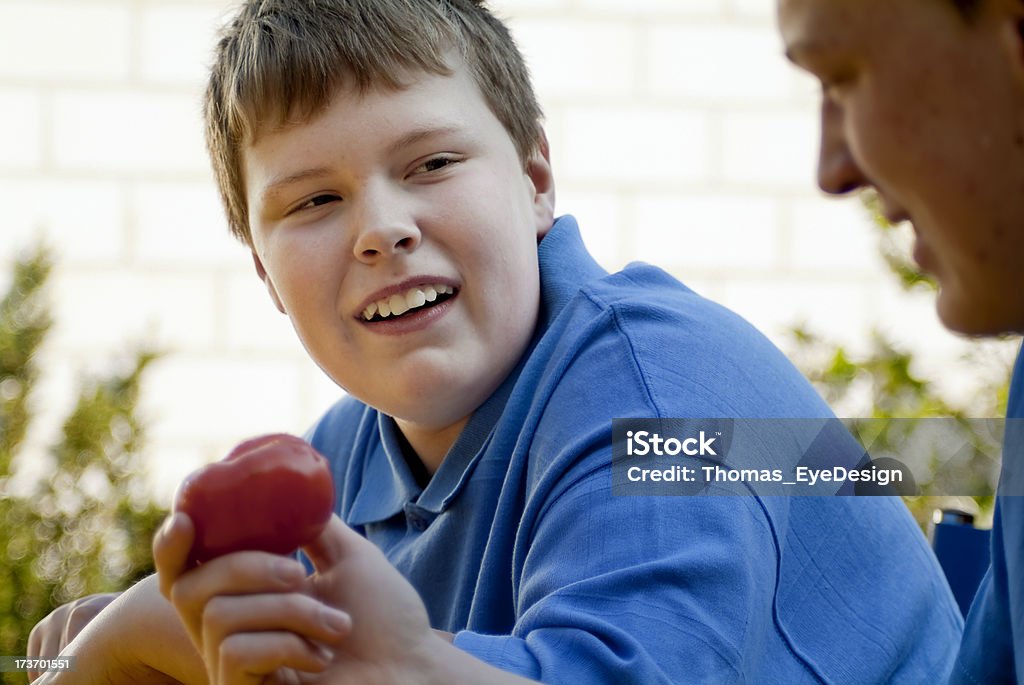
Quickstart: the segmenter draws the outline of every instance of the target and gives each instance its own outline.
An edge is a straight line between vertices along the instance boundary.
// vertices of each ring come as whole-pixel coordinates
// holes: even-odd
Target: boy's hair
[[[234,19],[222,30],[204,100],[206,143],[233,235],[251,246],[248,211],[241,167],[243,147],[267,131],[308,120],[323,110],[340,87],[350,87],[362,94],[375,87],[401,88],[411,72],[451,75],[450,56],[454,53],[464,60],[490,109],[509,134],[524,165],[539,146],[542,113],[533,91],[527,67],[507,28],[484,5],[483,0],[246,0]]]

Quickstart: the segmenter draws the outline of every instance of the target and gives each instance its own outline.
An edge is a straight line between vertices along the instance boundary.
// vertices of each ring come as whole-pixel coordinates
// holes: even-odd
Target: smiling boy
[[[405,439],[428,470],[433,473],[472,412],[492,394],[517,364],[533,335],[539,300],[537,244],[553,223],[553,185],[543,140],[538,139],[524,167],[514,143],[480,96],[467,68],[458,66],[449,77],[424,78],[403,72],[399,77],[408,87],[336,98],[310,123],[262,134],[243,153],[252,246],[257,269],[279,310],[289,315],[308,352],[346,391],[394,418]],[[458,64],[454,53],[446,61]]]
[[[682,683],[920,683],[946,671],[962,624],[926,541],[898,499],[612,495],[612,419],[666,417],[825,417],[829,409],[777,349],[739,317],[701,298],[655,267],[638,264],[609,275],[588,256],[572,217],[554,217],[554,187],[547,146],[525,66],[505,27],[479,3],[468,0],[266,0],[246,3],[221,40],[207,99],[208,141],[232,229],[247,243],[274,305],[289,317],[311,357],[350,395],[327,412],[307,436],[333,463],[339,514],[306,553],[316,572],[308,577],[296,561],[254,551],[232,554],[187,570],[193,528],[186,515],[172,517],[153,544],[161,587],[182,622],[146,581],[113,604],[67,650],[78,654],[80,672],[108,682],[175,679],[221,683],[297,682],[356,683]]]
[[[818,179],[822,189],[835,195],[873,187],[890,221],[910,220],[915,233],[914,259],[938,281],[937,315],[949,329],[971,335],[1018,334],[1024,331],[1024,3],[1015,0],[779,0],[779,25],[789,58],[822,81],[822,139]],[[951,683],[1024,683],[1024,503],[1021,499],[1022,420],[1024,416],[1024,356],[1019,356],[1010,389],[1001,479],[993,523],[991,569],[982,582],[967,618],[963,643],[952,674]]]

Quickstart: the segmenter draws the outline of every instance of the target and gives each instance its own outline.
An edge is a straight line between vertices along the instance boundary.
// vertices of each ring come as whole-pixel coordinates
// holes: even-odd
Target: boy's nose
[[[367,264],[402,253],[410,253],[420,245],[421,234],[414,221],[409,217],[400,217],[396,213],[370,210],[364,213],[361,228],[353,247],[355,258]]]
[[[818,185],[825,192],[831,194],[846,194],[868,185],[868,181],[852,156],[845,135],[842,110],[826,96],[821,104],[821,137],[818,168]]]
[[[398,253],[411,252],[419,245],[420,239],[418,232],[401,230],[396,227],[389,229],[379,229],[372,232],[364,232],[355,247],[355,254],[356,258],[367,263],[373,262],[385,257],[392,256]]]

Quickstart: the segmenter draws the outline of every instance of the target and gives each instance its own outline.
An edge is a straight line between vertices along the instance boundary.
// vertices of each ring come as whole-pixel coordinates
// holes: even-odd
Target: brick
[[[84,78],[107,80],[121,79],[127,75],[130,62],[130,44],[131,10],[128,4],[92,4],[34,0],[18,2],[0,3],[0,75],[43,79]]]
[[[894,276],[880,280],[870,288],[873,325],[891,340],[905,348],[920,348],[916,353],[933,363],[937,360],[954,358],[951,353],[958,350],[957,344],[961,339],[943,327],[936,313],[936,294],[929,291],[904,291],[898,286]],[[928,341],[926,346],[919,346],[920,341]]]
[[[123,194],[119,186],[111,182],[84,180],[59,180],[44,178],[37,181],[16,180],[0,182],[0,206],[7,208],[8,213],[4,221],[7,239],[0,243],[0,259],[11,259],[22,250],[42,240],[52,249],[58,265],[115,261],[124,253]]]
[[[774,27],[775,13],[775,3],[767,2],[764,0],[728,0],[728,6],[731,12],[737,16],[749,19],[758,19],[770,22]]]
[[[813,188],[817,161],[819,131],[817,117],[805,111],[752,110],[726,112],[723,118],[723,144],[722,171],[725,181],[740,184],[756,184],[771,187],[794,188],[804,190]]]
[[[792,266],[797,269],[816,270],[846,269],[867,274],[871,277],[879,275],[885,270],[877,248],[877,232],[872,225],[870,214],[858,199],[846,198],[842,200],[819,197],[795,202],[789,250]]]
[[[310,364],[304,367],[302,378],[302,397],[298,407],[303,417],[308,417],[307,429],[313,425],[326,411],[348,394],[337,385],[320,369],[314,365]]]
[[[164,439],[155,440],[150,439],[146,449],[146,474],[151,486],[154,499],[161,507],[170,508],[175,493],[181,482],[193,471],[208,463],[217,459],[195,441],[180,444]],[[226,452],[219,456],[224,456]]]
[[[749,268],[769,269],[777,265],[779,254],[777,211],[773,200],[754,196],[701,195],[697,196],[665,195],[641,197],[636,204],[636,250],[638,258],[664,266],[671,265],[685,273],[694,268],[722,273],[722,278],[729,278],[730,270]]]
[[[638,57],[638,36],[633,28],[620,22],[572,20],[561,21],[549,20],[524,20],[513,23],[514,33],[532,71],[534,86],[540,96],[549,99],[561,99],[579,96],[624,97],[631,93],[635,85]]]
[[[660,17],[665,16],[712,16],[721,13],[725,8],[726,4],[725,0],[687,0],[683,3],[678,0],[580,0],[579,5],[583,11],[612,12],[633,15]]]
[[[215,323],[214,291],[210,277],[201,276],[172,275],[129,270],[107,271],[91,269],[64,269],[59,272],[53,282],[56,324],[52,342],[63,350],[119,350],[138,341],[152,342],[165,349],[172,350],[213,344]]]
[[[0,89],[0,170],[23,170],[38,166],[42,158],[42,115],[43,109],[40,96],[32,92],[12,89]]]
[[[607,193],[569,189],[565,190],[560,188],[558,194],[557,214],[570,213],[576,218],[585,243],[592,256],[607,269],[614,270],[621,268],[632,255],[624,255],[622,248],[622,235],[625,229],[624,202],[620,197]]]
[[[64,91],[54,97],[54,153],[59,169],[74,171],[154,172],[160,173],[181,172],[207,173],[208,165],[203,139],[199,99],[188,95],[162,94],[120,90],[116,91]]]
[[[301,365],[290,359],[254,358],[249,359],[210,354],[179,354],[167,358],[154,368],[147,379],[144,409],[153,422],[152,434],[155,440],[180,444],[187,441],[217,442],[227,448],[250,436],[279,431],[302,433],[312,417],[300,416],[296,408],[300,398]]]
[[[182,84],[202,84],[206,81],[216,41],[217,30],[226,18],[228,10],[220,2],[209,5],[176,5],[171,3],[145,7],[142,14],[140,38],[141,50],[140,70],[143,78],[152,82]]]
[[[228,350],[244,353],[261,352],[297,356],[306,355],[288,317],[280,313],[274,305],[264,285],[258,278],[253,267],[249,267],[226,278],[226,289],[222,338]],[[247,255],[247,261],[252,262]]]
[[[601,180],[621,183],[638,182],[672,183],[699,180],[707,177],[711,158],[710,127],[705,115],[682,109],[616,106],[612,107],[573,107],[566,110],[566,135],[563,154],[555,168],[574,179]]]
[[[565,8],[570,4],[571,0],[494,0],[487,4],[499,18],[507,19],[521,14],[539,10],[557,10]]]
[[[241,268],[249,265],[248,250],[230,234],[219,196],[212,181],[185,183],[157,182],[140,184],[133,193],[134,230],[136,235],[137,256],[143,263],[164,266],[193,266]]]
[[[63,423],[73,409],[81,386],[82,367],[69,356],[56,353],[50,345],[44,345],[37,354],[36,363],[41,372],[30,396],[29,403],[34,416],[30,426],[34,438],[39,444],[47,446],[58,440]]]
[[[39,201],[39,194],[35,183],[24,181],[6,179],[0,182],[0,206],[5,207],[6,213],[3,229],[3,239],[0,243],[0,261],[7,262],[15,259],[37,244],[44,234],[43,208]],[[6,274],[4,272],[1,285],[7,286]]]
[[[856,281],[839,281],[829,282],[822,279],[791,279],[773,278],[741,280],[737,278],[722,285],[720,302],[745,318],[781,347],[790,346],[788,331],[796,325],[805,324],[815,331],[840,342],[849,340],[867,330],[872,320],[868,307],[869,296],[862,284]]]
[[[651,91],[659,95],[671,95],[694,99],[726,99],[745,102],[760,99],[777,99],[789,93],[793,76],[792,69],[781,56],[781,47],[773,26],[737,26],[724,24],[655,26],[650,30],[646,65]]]

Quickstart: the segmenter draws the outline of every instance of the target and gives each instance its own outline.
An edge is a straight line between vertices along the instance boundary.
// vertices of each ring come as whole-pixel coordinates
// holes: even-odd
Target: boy
[[[939,281],[937,312],[947,328],[974,336],[1024,332],[1024,3],[1013,0],[779,0],[779,24],[789,58],[822,81],[822,143],[818,176],[821,189],[838,195],[870,186],[877,191],[890,221],[912,220],[916,238],[914,258]],[[1024,683],[1024,507],[1020,495],[1021,420],[1024,416],[1024,362],[1019,355],[1011,386],[1001,480],[993,525],[991,565],[967,617],[963,643],[950,680],[955,683]]]
[[[612,418],[685,417],[824,417],[829,411],[798,372],[756,330],[652,267],[636,265],[609,276],[587,255],[571,216],[554,220],[554,188],[547,147],[525,67],[504,26],[471,0],[281,0],[246,3],[220,43],[206,105],[209,145],[232,228],[251,248],[257,272],[317,363],[351,395],[329,411],[307,436],[333,463],[340,517],[305,551],[317,573],[307,578],[297,562],[257,552],[233,554],[186,571],[192,524],[183,514],[172,518],[153,544],[161,585],[198,653],[153,645],[183,638],[177,623],[168,622],[105,661],[97,657],[137,618],[149,627],[168,614],[145,585],[112,604],[69,649],[88,670],[111,661],[141,680],[167,673],[188,681],[201,670],[212,683],[295,681],[301,672],[327,683],[419,682],[698,683],[927,682],[945,671],[962,623],[920,530],[895,498],[613,497],[611,472]]]

